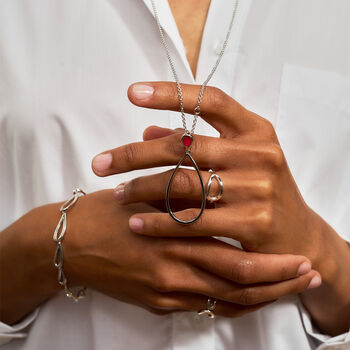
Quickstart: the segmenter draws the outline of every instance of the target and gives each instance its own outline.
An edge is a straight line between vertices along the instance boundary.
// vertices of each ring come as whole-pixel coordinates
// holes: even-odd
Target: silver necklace
[[[185,153],[174,169],[169,180],[166,191],[166,207],[169,214],[174,220],[182,224],[189,224],[194,222],[200,218],[204,211],[206,198],[205,194],[205,190],[202,177],[199,168],[190,153],[190,149],[193,142],[193,136],[196,126],[198,118],[200,115],[200,106],[203,96],[205,88],[215,72],[221,60],[227,46],[231,32],[239,1],[239,0],[234,1],[234,5],[228,30],[221,50],[215,64],[214,65],[208,76],[201,86],[196,106],[194,109],[194,116],[191,130],[187,129],[186,120],[183,103],[183,96],[180,82],[166,41],[163,29],[161,26],[154,0],[151,0],[153,11],[160,35],[172,73],[176,82],[177,90],[184,133],[181,138],[181,141],[185,147]],[[201,185],[202,199],[200,211],[196,217],[190,220],[182,220],[176,217],[170,206],[170,190],[172,181],[177,171],[184,161],[187,156],[190,159],[198,175]]]

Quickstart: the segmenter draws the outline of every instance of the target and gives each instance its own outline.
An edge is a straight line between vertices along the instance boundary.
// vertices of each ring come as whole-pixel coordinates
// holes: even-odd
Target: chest
[[[197,65],[201,44],[203,32],[211,0],[173,0],[169,0],[169,4],[176,23],[186,51],[186,56],[194,76],[196,76]]]

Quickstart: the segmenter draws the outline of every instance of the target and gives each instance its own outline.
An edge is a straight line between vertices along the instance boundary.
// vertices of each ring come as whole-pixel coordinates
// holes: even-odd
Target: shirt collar
[[[170,44],[169,49],[171,54],[175,54],[179,56],[181,62],[184,66],[187,73],[192,83],[194,83],[194,78],[189,64],[186,56],[186,52],[174,18],[167,0],[154,0],[157,10],[160,22],[163,29],[166,34],[166,40],[170,41],[175,49],[174,53],[172,49]],[[151,0],[142,0],[152,15],[154,17],[153,9],[152,7]],[[181,76],[179,80],[183,80]],[[153,24],[156,26],[156,23]]]

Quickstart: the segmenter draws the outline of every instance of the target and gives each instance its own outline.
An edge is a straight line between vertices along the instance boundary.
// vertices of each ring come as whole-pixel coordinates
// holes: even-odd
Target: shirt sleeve
[[[310,337],[313,339],[313,343],[317,344],[316,350],[350,350],[350,328],[348,332],[333,337],[327,334],[323,334],[313,325],[312,320],[310,315],[303,305],[299,297],[298,298],[298,305],[300,312],[305,331],[308,335]]]
[[[11,326],[6,324],[2,322],[0,322],[0,346],[11,341],[12,339],[25,338],[27,335],[28,327],[34,322],[37,317],[40,308],[38,306],[33,312],[28,315],[18,323]]]

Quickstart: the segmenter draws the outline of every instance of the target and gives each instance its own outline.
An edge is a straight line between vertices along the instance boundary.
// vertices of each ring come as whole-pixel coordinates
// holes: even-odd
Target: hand
[[[130,220],[130,226],[133,231],[141,234],[166,237],[175,236],[225,236],[239,240],[245,250],[267,253],[287,253],[304,255],[310,258],[314,267],[325,273],[330,267],[323,263],[326,246],[322,228],[325,224],[321,218],[310,209],[304,201],[294,181],[274,130],[270,122],[245,109],[229,96],[215,88],[207,86],[201,106],[201,116],[220,132],[220,138],[195,135],[191,150],[191,154],[202,171],[203,181],[207,183],[209,176],[208,169],[213,168],[222,178],[224,185],[224,194],[214,209],[206,209],[200,219],[191,225],[178,224],[166,213],[136,213]],[[129,144],[110,151],[106,152],[111,161],[104,167],[98,167],[98,158],[95,158],[93,169],[97,175],[104,176],[139,169],[176,164],[184,154],[185,149],[180,141],[183,131],[164,129],[152,127],[145,131],[144,142]],[[117,188],[118,196],[121,203],[128,203],[164,199],[166,186],[171,172],[162,173],[135,179]],[[148,108],[178,110],[177,90],[174,83],[146,83],[154,89],[154,93],[142,99],[134,91],[132,86],[129,90],[129,98],[134,104]],[[201,192],[197,174],[193,171],[183,169],[176,174],[171,189],[172,198],[201,199]],[[200,86],[183,85],[185,112],[193,113]],[[188,220],[196,216],[199,210],[193,207],[175,214],[182,219]],[[315,285],[319,285],[322,281],[315,279]],[[191,165],[188,161],[185,165]]]
[[[322,287],[302,292],[300,297],[320,330],[329,334],[336,335],[349,330],[350,295],[348,291],[350,280],[350,246],[321,218],[306,205],[293,179],[273,128],[269,122],[244,108],[220,90],[207,87],[201,107],[203,117],[220,132],[220,139],[196,135],[191,153],[201,169],[206,182],[208,177],[204,172],[213,167],[224,181],[224,196],[217,204],[215,209],[206,209],[200,220],[190,225],[182,225],[173,221],[167,213],[139,213],[130,218],[130,226],[134,232],[155,236],[225,236],[238,239],[245,250],[269,253],[284,253],[301,254],[310,258],[314,268],[321,273],[323,282]],[[144,136],[145,142],[127,145],[108,152],[102,157],[106,160],[101,163],[97,157],[94,160],[94,171],[101,176],[143,168],[176,164],[184,154],[184,148],[180,141],[181,133],[153,127],[146,130]],[[177,94],[174,83],[146,83],[148,87],[128,88],[129,99],[136,105],[148,108],[177,110],[178,106]],[[117,196],[122,204],[160,198],[164,201],[165,189],[170,173],[136,179],[117,188]],[[172,186],[173,197],[188,198],[198,198],[198,186],[192,172],[183,171]],[[199,92],[199,86],[183,85],[185,111],[192,114]],[[195,204],[176,214],[184,219],[193,218],[198,211]],[[317,275],[311,285],[316,288],[322,280]]]
[[[143,204],[121,206],[116,203],[111,189],[97,192],[81,197],[69,213],[67,235],[63,244],[65,255],[64,266],[69,284],[86,286],[123,301],[139,305],[155,313],[164,313],[180,310],[188,310],[197,311],[204,308],[208,296],[219,299],[216,310],[216,314],[234,317],[255,310],[284,295],[305,290],[314,276],[318,276],[317,272],[310,269],[310,263],[307,258],[301,256],[248,253],[212,238],[152,238],[132,233],[128,226],[128,218],[137,211],[146,212],[155,211],[153,207]]]
[[[136,212],[156,211],[150,206],[142,203],[121,206],[114,201],[113,190],[105,190],[82,196],[68,212],[67,231],[63,241],[64,259],[63,264],[69,287],[82,285],[95,289],[115,298],[141,306],[155,313],[164,313],[180,310],[189,310],[196,311],[205,307],[207,296],[220,299],[216,310],[217,314],[235,317],[257,309],[283,295],[307,289],[311,279],[318,273],[311,270],[309,260],[303,256],[281,255],[271,255],[243,252],[213,238],[179,238],[175,239],[153,238],[137,235],[131,232],[128,226],[128,218]],[[54,203],[35,208],[1,232],[0,249],[0,309],[1,321],[10,324],[15,323],[28,313],[62,289],[57,280],[57,271],[53,266],[53,257],[55,250],[55,245],[48,233],[48,229],[53,231],[60,217],[59,210],[61,203]]]

